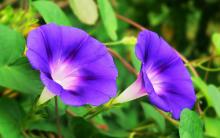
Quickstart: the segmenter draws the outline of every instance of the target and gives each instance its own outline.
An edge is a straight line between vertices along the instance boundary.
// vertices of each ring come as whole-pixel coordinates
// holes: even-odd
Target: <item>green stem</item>
[[[120,40],[120,41],[111,42],[103,43],[107,46],[112,46],[121,44],[124,43]]]
[[[99,114],[100,113],[109,109],[113,106],[114,106],[114,99],[111,99],[109,102],[101,106],[93,108],[90,110],[84,115],[82,116],[86,119],[89,120],[93,118]]]
[[[33,104],[30,109],[27,113],[23,120],[22,119],[21,125],[21,129],[22,135],[26,138],[30,137],[29,136],[26,132],[27,129],[30,124],[34,122],[32,121],[35,121],[35,114],[39,111],[45,106],[43,105],[39,106],[38,107],[37,102],[39,98],[36,98]]]
[[[61,130],[60,123],[59,115],[58,104],[58,100],[56,95],[55,100],[55,108],[56,120],[57,130],[58,134],[58,138],[62,138]]]
[[[104,107],[106,106],[101,106],[103,107],[98,109],[100,110],[95,110],[97,111],[92,114],[89,114],[89,115],[84,118],[88,120],[89,120],[93,118],[99,114],[100,113],[104,111],[104,110],[108,110]]]
[[[150,127],[154,126],[154,124],[150,123],[152,124],[145,124],[147,125],[140,126],[134,129],[134,131],[142,131],[148,129]]]
[[[25,116],[21,123],[21,126],[22,134],[26,136],[23,137],[29,137],[27,133],[26,134],[26,130],[30,127],[28,126],[35,121],[36,121],[35,119],[39,111],[45,107],[45,104],[38,105],[38,103],[37,105],[38,101],[39,97],[35,99],[33,104]]]
[[[113,108],[111,107],[115,107],[119,105],[120,105],[115,99],[115,98],[111,100],[107,103],[101,106],[97,107],[94,108],[87,112],[83,117],[88,120],[92,119],[93,118],[99,114],[100,113],[107,110]],[[171,122],[174,126],[178,127],[179,126],[179,122],[173,119],[167,115],[167,114],[160,110],[156,108],[158,112],[162,115],[163,115],[164,118]]]
[[[199,65],[198,67],[206,71],[211,72],[216,72],[220,71],[220,68],[209,68],[202,65]]]
[[[100,106],[98,107],[96,107],[89,109],[87,113],[83,115],[83,118],[85,118],[90,115],[93,114],[98,110],[99,110]]]
[[[134,138],[136,134],[136,132],[132,132],[129,134],[129,138]]]
[[[24,137],[25,138],[29,138],[29,135],[24,131],[26,130],[22,130],[22,134]]]

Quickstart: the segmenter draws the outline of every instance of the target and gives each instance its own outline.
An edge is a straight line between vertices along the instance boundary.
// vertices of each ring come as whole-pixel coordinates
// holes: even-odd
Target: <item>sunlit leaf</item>
[[[202,95],[204,95],[208,101],[208,103],[210,103],[210,99],[208,95],[208,85],[199,77],[192,77],[192,80],[196,88],[198,88],[202,93]]]
[[[218,88],[217,88],[213,85],[207,85],[201,78],[197,77],[198,78],[193,77],[192,79],[196,87],[198,87],[202,92],[202,93],[205,97],[208,103],[209,108],[210,107],[213,107],[215,110],[218,116],[220,116],[220,104],[218,100],[220,99],[220,92]]]
[[[220,33],[214,33],[212,36],[212,42],[214,45],[216,49],[216,52],[219,56],[220,54]]]
[[[202,122],[199,117],[195,112],[188,109],[184,109],[181,114],[180,121],[179,132],[180,138],[203,138]]]
[[[117,34],[116,32],[118,27],[117,24],[117,20],[115,14],[111,5],[108,0],[97,0],[102,20],[103,23],[107,32],[107,33],[112,40],[116,40],[117,38]]]
[[[220,97],[220,92],[218,88],[213,85],[209,85],[208,88],[208,94],[210,101],[211,107],[212,105],[215,110],[218,116],[220,117],[220,101],[219,103]]]
[[[195,86],[196,87],[203,91],[203,93],[206,93],[208,90],[207,84],[199,77],[192,77],[193,82]]]
[[[64,13],[56,4],[51,1],[48,1],[41,0],[33,2],[33,6],[35,7],[42,16],[46,23],[52,23],[52,22],[57,24],[60,25],[65,25],[70,26],[71,24],[70,22]]]
[[[95,0],[69,0],[70,6],[76,16],[77,16],[80,21],[86,24],[91,25],[95,24],[98,18],[98,12],[96,4],[94,1]]]
[[[219,132],[220,128],[220,119],[211,118],[207,117],[204,118],[205,128],[205,134],[211,137],[219,138],[220,134],[220,130]]]

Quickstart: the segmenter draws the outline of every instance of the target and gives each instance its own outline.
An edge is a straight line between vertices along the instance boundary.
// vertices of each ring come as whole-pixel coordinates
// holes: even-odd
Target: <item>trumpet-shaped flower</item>
[[[117,88],[116,86],[117,70],[112,58],[107,49],[103,44],[87,34],[87,33],[81,30],[76,28],[63,26],[59,26],[55,24],[48,24],[37,28],[29,33],[27,40],[27,56],[34,69],[39,70],[41,79],[45,87],[53,94],[45,94],[48,95],[55,95],[59,96],[64,103],[69,105],[80,106],[86,104],[90,104],[96,106],[106,102],[112,97],[116,95]]]
[[[152,104],[165,111],[170,112],[175,119],[179,119],[181,111],[185,108],[192,108],[195,102],[196,98],[192,82],[189,73],[185,67],[182,61],[174,49],[162,38],[155,33],[147,30],[144,30],[139,34],[138,39],[136,46],[136,57],[140,60],[142,64],[140,72],[138,77],[136,81],[132,84],[123,92],[116,98],[116,102],[121,103],[132,100],[136,99],[143,96],[148,95],[149,100]]]

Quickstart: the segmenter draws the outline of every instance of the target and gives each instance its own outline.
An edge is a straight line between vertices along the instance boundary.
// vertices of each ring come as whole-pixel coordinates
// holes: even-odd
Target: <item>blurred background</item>
[[[99,0],[90,0],[86,1],[82,0],[55,0],[47,2],[26,0],[0,0],[0,24],[20,33],[24,39],[30,30],[49,22],[55,22],[61,25],[66,25],[81,28],[100,41],[104,43],[117,54],[113,54],[119,72],[119,76],[117,81],[118,87],[118,92],[122,91],[132,83],[136,78],[135,74],[122,64],[123,59],[138,71],[140,68],[140,63],[137,59],[134,52],[136,38],[140,30],[140,25],[161,35],[165,40],[188,60],[186,67],[190,66],[197,70],[198,75],[193,74],[190,70],[197,94],[198,101],[194,111],[199,113],[202,126],[203,136],[207,138],[220,138],[220,73],[220,0],[108,0],[107,11],[103,11],[103,6]],[[178,128],[163,117],[153,106],[148,103],[148,99],[145,97],[138,100],[127,103],[102,113],[98,115],[88,122],[81,117],[91,108],[90,106],[78,107],[69,107],[59,101],[59,114],[61,121],[61,128],[64,138],[112,138],[116,137],[121,138],[127,137],[132,138],[179,138]],[[23,77],[24,74],[16,74],[16,77],[8,76],[9,72],[4,72],[0,64],[0,133],[0,137],[4,138],[37,137],[42,138],[47,137],[52,138],[56,137],[57,131],[55,123],[54,104],[53,100],[44,108],[38,111],[31,111],[34,100],[40,93],[43,87],[39,80],[30,83],[31,79],[36,79],[37,73],[30,78]],[[6,35],[4,31],[0,31],[0,36]],[[1,79],[2,76],[8,79]],[[132,21],[137,22],[132,25]],[[0,44],[5,45],[0,40]]]

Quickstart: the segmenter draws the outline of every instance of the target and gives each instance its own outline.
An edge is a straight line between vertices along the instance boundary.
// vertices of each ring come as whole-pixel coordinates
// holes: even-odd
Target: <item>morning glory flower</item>
[[[149,100],[152,104],[166,112],[170,112],[175,119],[179,119],[181,111],[185,108],[193,108],[196,98],[192,82],[189,73],[185,67],[182,61],[174,49],[162,38],[155,33],[147,30],[144,30],[139,34],[136,46],[135,52],[137,57],[142,63],[140,72],[136,81],[132,84],[121,94],[115,99],[117,103],[121,103],[136,99],[140,97],[148,95]]]
[[[64,26],[59,26],[55,24],[46,24],[48,25],[43,25],[34,30],[29,33],[27,40],[27,45],[28,49],[26,54],[33,68],[40,71],[40,77],[44,85],[45,85],[47,94],[42,94],[51,96],[55,95],[59,96],[64,103],[69,105],[80,106],[86,104],[90,104],[96,106],[104,103],[116,95],[117,88],[116,86],[117,70],[112,57],[108,52],[106,47],[100,42],[95,39],[82,30],[76,28]]]

